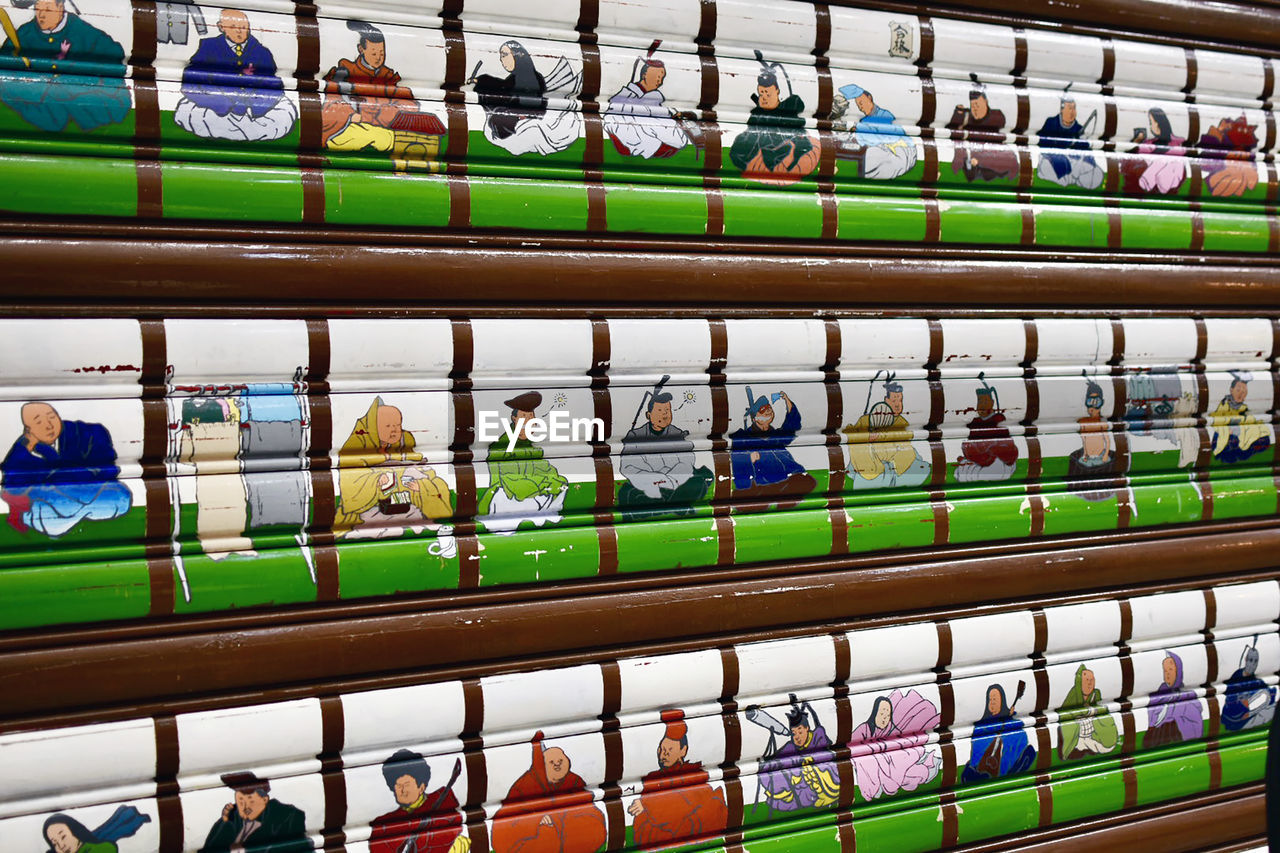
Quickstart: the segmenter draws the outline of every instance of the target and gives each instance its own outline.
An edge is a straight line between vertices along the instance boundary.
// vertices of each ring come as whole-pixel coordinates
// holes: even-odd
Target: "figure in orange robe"
[[[532,739],[532,761],[530,769],[515,781],[494,818],[492,837],[495,853],[593,853],[605,844],[607,833],[604,815],[595,804],[581,777],[571,772],[571,761],[559,747],[542,748],[543,733],[539,730]]]
[[[636,843],[647,846],[697,838],[723,832],[727,822],[727,810],[723,792],[714,790],[708,783],[710,777],[699,762],[687,762],[688,745],[687,730],[682,711],[670,710],[661,714],[667,729],[657,748],[659,769],[644,775],[641,796],[627,809],[634,819],[633,828]]]

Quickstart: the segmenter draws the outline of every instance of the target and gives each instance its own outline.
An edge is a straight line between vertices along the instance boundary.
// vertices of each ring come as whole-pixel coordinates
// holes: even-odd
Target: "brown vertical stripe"
[[[1102,41],[1103,59],[1103,67],[1101,75],[1096,82],[1103,87],[1103,94],[1111,95],[1111,82],[1115,74],[1116,60],[1114,45],[1110,37],[1104,37]]]
[[[324,173],[324,159],[319,153],[322,148],[322,106],[318,83],[314,78],[319,72],[320,59],[319,28],[314,5],[295,4],[295,23],[297,31],[298,65],[295,74],[297,79],[299,106],[300,152],[298,156],[299,172],[303,195],[302,221],[308,223],[324,223],[326,211]]]
[[[1053,796],[1049,776],[1039,774],[1036,778],[1036,792],[1039,806],[1038,825],[1042,827],[1051,825],[1053,821]]]
[[[949,622],[944,620],[936,623],[938,650],[938,657],[934,669],[940,671],[946,669],[951,665],[953,652],[953,639]]]
[[[1186,70],[1186,76],[1184,85],[1181,90],[1186,96],[1187,101],[1193,103],[1195,99],[1194,91],[1196,87],[1198,78],[1198,62],[1194,48],[1187,47],[1184,50]]]
[[[928,131],[927,135],[922,132],[922,136],[928,141],[926,145],[926,156],[931,149],[935,164],[932,170],[926,168],[925,180],[930,183],[935,182],[938,178],[936,164],[937,156],[936,143],[932,141],[932,134],[931,125],[936,121],[937,109],[936,87],[932,79],[931,71],[927,68],[921,68],[918,72],[921,88],[922,105],[919,126],[923,131]]]
[[[739,690],[740,680],[739,663],[734,646],[728,646],[720,648],[723,677],[720,702],[733,702]]]
[[[1121,698],[1127,699],[1133,694],[1134,688],[1134,669],[1133,660],[1126,647],[1123,649],[1119,659],[1122,680],[1120,694]]]
[[[922,67],[928,67],[932,62],[934,57],[935,43],[935,35],[934,26],[930,17],[926,15],[920,15],[918,19],[920,34],[920,49],[915,65]]]
[[[475,806],[484,802],[487,797],[487,773],[483,750],[483,743],[478,735],[484,726],[484,700],[482,688],[479,679],[464,679],[462,683],[464,706],[463,732],[459,733],[465,737],[464,747],[468,751],[465,757],[468,782],[466,805]]]
[[[1120,761],[1124,791],[1124,809],[1130,809],[1136,807],[1138,799],[1138,781],[1135,766],[1135,759],[1131,756],[1123,756]]]
[[[1050,703],[1050,691],[1051,687],[1046,669],[1042,666],[1035,668],[1032,672],[1036,693],[1034,712],[1039,713],[1047,709]]]
[[[174,714],[163,713],[154,718],[156,761],[157,804],[159,839],[158,849],[164,853],[180,853],[184,848],[184,826],[181,802],[179,798],[176,777],[180,769],[180,742]]]
[[[322,780],[325,799],[325,815],[324,826],[325,832],[341,835],[347,819],[346,787],[342,769],[343,765],[340,755],[345,739],[343,707],[339,696],[320,696],[320,704],[322,731]]]
[[[1047,617],[1043,608],[1035,607],[1031,612],[1034,628],[1033,655],[1042,655],[1047,648],[1048,638],[1048,634]]]
[[[942,820],[942,848],[949,849],[959,845],[959,820],[955,794],[951,792],[940,794],[939,801]]]
[[[1026,69],[1028,58],[1028,46],[1025,31],[1022,27],[1013,27],[1013,34],[1015,45],[1015,63],[1009,73],[1011,77],[1018,78],[1022,77]],[[1025,81],[1021,84],[1025,86]]]
[[[1264,83],[1263,90],[1259,97],[1264,103],[1265,109],[1271,109],[1271,106],[1267,103],[1275,91],[1276,77],[1273,58],[1268,57],[1263,58],[1264,74]]]
[[[1052,763],[1054,755],[1050,729],[1046,716],[1040,712],[1031,715],[1033,719],[1032,727],[1036,738],[1036,757],[1033,768],[1037,770],[1047,770]]]
[[[1220,744],[1217,738],[1211,738],[1206,744],[1209,769],[1209,790],[1218,790],[1222,785],[1222,768],[1221,755],[1219,749]]]
[[[137,216],[144,219],[161,218],[163,214],[163,183],[160,159],[160,126],[161,120],[154,66],[157,43],[157,28],[156,5],[152,0],[134,0],[132,7],[133,43],[129,63],[132,68],[132,86],[134,99],[135,143],[134,153],[136,184]]]
[[[464,93],[460,90],[465,84],[468,73],[466,51],[460,23],[446,14],[442,32],[445,44],[446,71],[444,84],[447,125],[447,136],[445,152],[446,166],[446,181],[449,189],[450,209],[448,224],[449,228],[469,228],[471,223],[469,183],[467,176],[466,160],[469,135]],[[461,0],[457,0],[458,13],[461,13]]]
[[[815,46],[812,54],[819,57],[824,57],[831,45],[832,27],[829,7],[827,3],[814,3],[815,21]]]

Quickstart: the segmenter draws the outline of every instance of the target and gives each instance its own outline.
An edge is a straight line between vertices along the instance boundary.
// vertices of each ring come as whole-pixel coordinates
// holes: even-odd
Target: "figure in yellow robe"
[[[1213,432],[1213,455],[1219,462],[1230,463],[1240,462],[1267,449],[1271,442],[1269,429],[1262,420],[1251,414],[1245,401],[1248,393],[1248,383],[1252,377],[1248,374],[1232,372],[1232,380],[1228,393],[1211,414],[1209,419]]]
[[[456,554],[451,525],[438,524],[437,519],[448,518],[453,514],[448,485],[432,468],[419,465],[425,457],[414,449],[416,443],[413,434],[403,430],[401,410],[385,404],[380,396],[374,400],[365,416],[359,419],[339,454],[339,494],[334,528],[335,536],[351,538],[384,538],[402,535],[405,527],[419,534],[425,529],[436,530],[438,542],[432,548],[432,553],[447,557]]]
[[[852,425],[845,427],[842,431],[850,445],[847,472],[854,490],[895,488],[919,486],[930,478],[932,463],[921,458],[911,441],[913,434],[907,421],[903,416],[903,392],[901,384],[894,381],[891,373],[884,385],[886,393],[883,401],[873,406]]]

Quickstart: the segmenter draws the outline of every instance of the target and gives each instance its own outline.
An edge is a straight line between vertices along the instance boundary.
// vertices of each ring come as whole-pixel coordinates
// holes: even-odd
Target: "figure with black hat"
[[[653,42],[646,55],[637,59],[632,71],[632,79],[610,98],[604,115],[603,126],[619,153],[625,156],[636,156],[646,159],[671,157],[691,142],[681,122],[664,103],[665,99],[660,89],[667,75],[665,64],[653,56],[662,42],[659,38]]]
[[[130,111],[131,99],[125,84],[125,53],[122,45],[102,30],[84,21],[73,3],[74,12],[66,10],[66,0],[13,0],[13,6],[20,9],[34,8],[33,19],[15,29],[7,14],[0,10],[0,28],[7,35],[0,49],[0,100],[30,124],[46,132],[61,132],[74,122],[83,132],[123,121]]]
[[[422,754],[406,749],[399,749],[382,764],[382,776],[399,807],[374,819],[370,823],[372,831],[369,841],[369,853],[467,853],[471,846],[470,838],[462,832],[463,822],[458,800],[452,789],[461,772],[461,759],[455,760],[451,776],[445,786],[429,792],[431,769]]]
[[[1248,383],[1253,377],[1249,372],[1229,371],[1232,377],[1228,392],[1208,418],[1213,431],[1212,437],[1213,455],[1217,461],[1230,464],[1241,462],[1269,448],[1271,440],[1267,425],[1250,411],[1246,401],[1248,393]]]
[[[1257,646],[1258,636],[1254,635],[1241,654],[1238,667],[1225,682],[1225,698],[1221,715],[1222,726],[1229,731],[1241,731],[1271,724],[1275,715],[1277,687],[1268,686],[1257,671],[1260,663],[1260,656]]]
[[[295,806],[283,803],[270,797],[271,786],[269,780],[259,778],[252,771],[222,774],[221,781],[235,792],[234,801],[224,806],[221,817],[213,824],[200,853],[229,853],[241,850],[257,853],[300,853],[313,850],[313,846],[307,836],[304,812]]]
[[[1019,170],[1018,154],[1007,144],[1004,132],[1006,118],[1001,110],[991,107],[986,87],[974,73],[970,73],[972,85],[969,94],[969,106],[957,105],[946,127],[955,143],[954,173],[963,173],[968,181],[1005,179],[1017,175]]]
[[[1041,156],[1037,172],[1041,179],[1063,186],[1073,186],[1089,190],[1098,189],[1105,178],[1106,171],[1094,156],[1086,154],[1062,153],[1048,149],[1063,149],[1088,151],[1092,148],[1087,137],[1097,118],[1097,109],[1082,123],[1077,121],[1077,105],[1069,83],[1060,97],[1060,112],[1046,119],[1038,133]]]
[[[1087,383],[1085,401],[1087,416],[1077,420],[1083,446],[1069,455],[1067,477],[1068,489],[1086,500],[1101,501],[1116,496],[1114,488],[1096,489],[1094,483],[1096,479],[1116,472],[1116,459],[1109,421],[1100,414],[1105,402],[1104,390],[1099,384],[1082,371]]]
[[[749,706],[745,711],[748,722],[765,728],[770,732],[769,741],[759,767],[757,800],[762,793],[771,811],[790,812],[803,808],[826,808],[839,801],[839,773],[832,750],[832,744],[811,703],[799,701],[794,693],[789,695],[790,706],[785,724],[756,706]],[[776,739],[779,735],[787,739],[779,749]]]
[[[821,142],[806,133],[803,101],[792,89],[783,63],[766,61],[761,51],[755,50],[755,56],[761,68],[757,78],[756,94],[750,96],[755,105],[750,112],[746,129],[737,135],[730,149],[730,160],[747,177],[767,183],[786,184],[796,182],[816,169],[820,160]],[[785,98],[781,92],[781,86],[784,81],[788,90]]]
[[[672,394],[662,390],[669,377],[665,376],[642,397],[631,427],[624,438],[619,463],[619,471],[628,481],[619,490],[618,499],[624,518],[634,521],[667,515],[684,516],[693,514],[693,505],[705,496],[715,476],[704,466],[695,466],[694,448],[687,431],[673,424]],[[642,411],[647,422],[637,426]]]
[[[542,403],[542,395],[536,391],[529,391],[503,402],[511,411],[511,422],[516,438],[513,447],[505,435],[489,445],[487,459],[490,485],[481,499],[477,511],[477,520],[488,532],[511,535],[526,521],[539,528],[560,521],[568,486],[568,482],[529,437],[527,423],[537,417],[536,410]]]
[[[633,819],[633,832],[636,843],[644,846],[664,844],[708,836],[724,831],[727,823],[727,809],[724,792],[711,787],[708,774],[700,763],[687,760],[689,748],[688,727],[682,710],[671,709],[660,712],[665,728],[657,748],[658,768],[643,776],[641,795],[626,809]]]
[[[912,441],[913,433],[909,424],[902,414],[904,407],[904,390],[894,372],[877,371],[869,386],[863,415],[852,425],[847,425],[841,430],[850,446],[847,470],[854,490],[912,487],[925,483],[932,471],[932,464],[921,457]],[[883,399],[871,405],[871,396],[881,375],[885,375]]]
[[[976,404],[977,416],[968,423],[969,439],[961,444],[961,454],[955,465],[955,477],[958,482],[999,481],[1007,480],[1013,475],[1019,453],[1008,428],[1004,426],[1005,416],[999,407],[998,391],[985,381],[985,372],[979,372],[978,379],[982,384],[976,391]]]
[[[742,497],[778,498],[785,495],[793,498],[775,503],[778,509],[794,506],[801,496],[816,488],[816,481],[793,457],[786,448],[796,437],[801,427],[801,417],[798,409],[784,391],[756,397],[749,385],[746,389],[747,405],[744,415],[744,426],[731,434],[731,459],[735,494]],[[773,427],[776,414],[773,404],[781,401],[785,407],[785,418],[779,427]]]

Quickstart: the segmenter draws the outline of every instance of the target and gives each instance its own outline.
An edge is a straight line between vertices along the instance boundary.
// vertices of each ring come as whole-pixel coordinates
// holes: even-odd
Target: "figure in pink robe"
[[[927,749],[928,735],[940,723],[940,714],[934,705],[914,690],[907,691],[895,690],[887,697],[881,696],[876,699],[869,718],[854,730],[850,743],[857,787],[867,801],[883,796],[892,796],[901,791],[912,791],[936,778],[940,769],[937,756]]]

